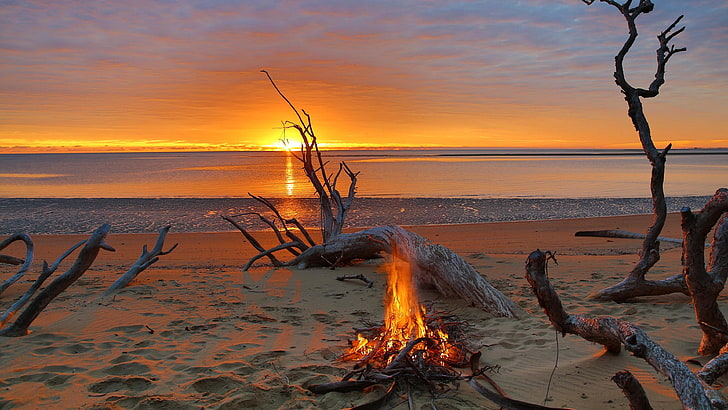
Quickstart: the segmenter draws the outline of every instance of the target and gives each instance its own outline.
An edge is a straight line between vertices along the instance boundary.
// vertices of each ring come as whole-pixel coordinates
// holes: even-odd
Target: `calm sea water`
[[[355,171],[360,172],[357,197],[388,198],[646,198],[650,196],[649,186],[650,164],[640,151],[561,150],[554,151],[467,149],[439,150],[333,151],[325,153],[331,171],[336,171],[339,161],[345,161]],[[231,198],[247,196],[247,192],[272,198],[310,198],[313,193],[296,159],[286,153],[276,152],[185,152],[178,153],[12,154],[0,154],[0,198]],[[711,195],[717,188],[728,186],[728,150],[674,150],[668,158],[665,189],[667,196]],[[348,181],[344,179],[338,188],[345,193]]]

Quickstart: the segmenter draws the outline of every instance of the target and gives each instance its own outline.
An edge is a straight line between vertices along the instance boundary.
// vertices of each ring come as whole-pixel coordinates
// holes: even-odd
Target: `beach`
[[[114,233],[152,233],[163,226],[170,225],[172,232],[224,232],[237,230],[221,217],[257,212],[270,216],[270,211],[253,198],[0,198],[0,236],[22,231],[31,234],[83,234],[91,232],[104,222],[111,224]],[[360,198],[356,197],[347,216],[346,227],[351,229],[390,224],[403,225],[440,225],[519,221],[528,221],[628,215],[652,214],[652,204],[649,198],[442,198]],[[312,198],[269,198],[285,218],[294,217],[306,227],[315,226],[319,223],[319,200]],[[678,212],[685,206],[698,210],[709,200],[711,196],[666,197],[668,212]],[[268,228],[255,214],[236,218],[247,230],[263,230]]]
[[[380,260],[337,269],[273,268],[262,261],[246,273],[240,268],[255,252],[239,232],[169,232],[165,247],[180,244],[113,297],[100,298],[106,288],[137,259],[144,244],[153,247],[157,233],[123,233],[112,230],[106,240],[116,251],[102,251],[89,271],[50,305],[31,326],[32,334],[19,338],[0,338],[0,408],[282,408],[345,408],[369,402],[383,393],[377,388],[361,392],[313,394],[305,390],[309,385],[337,381],[353,367],[353,363],[337,361],[363,322],[382,322],[386,272]],[[638,259],[641,240],[575,237],[578,230],[618,229],[643,233],[652,220],[651,214],[531,221],[405,226],[413,231],[460,254],[491,283],[528,313],[519,319],[494,318],[483,311],[425,289],[420,292],[421,302],[435,301],[439,310],[452,312],[469,324],[467,339],[483,353],[481,363],[496,366],[490,376],[513,398],[555,407],[590,408],[628,408],[628,402],[610,379],[618,370],[628,369],[641,381],[655,409],[669,409],[681,407],[669,383],[642,360],[625,353],[607,354],[602,348],[573,335],[558,336],[539,307],[523,275],[526,255],[537,248],[556,252],[559,264],[550,264],[548,274],[570,313],[612,316],[639,324],[651,337],[682,360],[694,359],[703,364],[708,360],[696,354],[701,335],[688,297],[681,294],[641,299],[635,303],[603,303],[586,299],[590,293],[620,281]],[[86,235],[34,235],[36,258],[30,273],[0,296],[0,308],[8,307],[27,289],[38,274],[42,260],[52,261]],[[412,391],[416,408],[498,408],[463,383],[435,399],[424,389]],[[680,248],[678,244],[663,243],[662,259],[649,273],[653,280],[680,272]],[[671,214],[661,236],[681,239],[679,215]],[[360,281],[336,281],[336,275],[363,274],[375,283],[370,289]],[[2,253],[23,256],[25,250],[16,243]],[[389,406],[407,409],[407,399],[398,395]],[[14,268],[0,264],[3,279],[14,273]],[[71,262],[66,260],[59,270],[67,269]],[[268,235],[263,242],[273,244]]]

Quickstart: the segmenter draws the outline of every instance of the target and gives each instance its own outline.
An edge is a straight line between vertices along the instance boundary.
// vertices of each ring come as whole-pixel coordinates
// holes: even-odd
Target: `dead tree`
[[[716,354],[728,341],[728,324],[719,307],[717,299],[724,287],[728,274],[728,189],[719,189],[714,196],[703,208],[699,213],[695,214],[687,206],[681,210],[681,223],[684,237],[683,244],[683,272],[690,292],[697,321],[701,326],[703,336],[698,352],[703,355]],[[717,223],[712,243],[709,266],[706,270],[705,262],[704,245],[707,235]]]
[[[599,0],[618,9],[627,23],[629,36],[616,56],[614,77],[628,104],[628,114],[639,136],[642,148],[652,167],[650,187],[654,214],[654,219],[645,236],[639,261],[623,281],[611,287],[599,291],[591,297],[602,300],[624,301],[641,295],[658,295],[679,292],[688,293],[683,274],[659,281],[645,280],[645,274],[660,260],[659,237],[667,217],[667,209],[663,187],[666,157],[671,147],[671,143],[660,152],[653,143],[649,124],[643,110],[642,99],[656,97],[659,93],[660,88],[665,82],[665,71],[668,61],[674,54],[685,51],[687,48],[676,48],[670,44],[674,37],[684,31],[684,27],[674,30],[683,16],[678,17],[668,28],[658,35],[657,64],[655,78],[646,89],[632,86],[626,79],[624,69],[624,59],[634,44],[638,34],[635,20],[641,15],[651,12],[655,5],[649,0],[641,0],[634,7],[631,0],[621,3],[615,0]],[[591,5],[596,0],[582,0]]]
[[[22,241],[26,247],[26,256],[24,260],[7,255],[0,255],[0,263],[16,265],[21,265],[17,272],[15,274],[0,285],[0,295],[9,287],[27,273],[32,263],[34,256],[34,244],[30,236],[24,233],[17,233],[10,236],[1,242],[0,243],[0,250],[4,249],[12,243],[16,241]]]
[[[609,317],[600,317],[594,318],[583,315],[568,314],[565,310],[558,295],[550,283],[546,274],[546,265],[549,254],[538,250],[531,253],[526,262],[526,277],[541,306],[554,327],[563,334],[570,333],[580,336],[589,341],[600,344],[613,353],[618,353],[622,345],[635,356],[643,359],[658,371],[669,379],[684,408],[693,409],[727,408],[728,406],[719,394],[703,382],[679,359],[656,343],[640,328],[629,322]]]
[[[317,244],[296,219],[285,219],[272,203],[264,198],[250,195],[269,209],[275,215],[272,219],[256,212],[223,218],[235,226],[259,253],[251,258],[245,266],[246,271],[258,259],[267,257],[275,267],[296,266],[302,269],[313,266],[334,266],[351,263],[356,260],[378,258],[383,253],[390,253],[396,247],[407,251],[400,253],[414,266],[418,267],[417,279],[422,283],[432,285],[446,296],[458,296],[475,306],[481,307],[496,316],[519,317],[519,310],[515,304],[492,286],[458,255],[444,247],[432,244],[423,237],[396,226],[378,227],[350,234],[342,234],[346,216],[355,195],[358,173],[351,171],[345,163],[341,163],[337,172],[332,175],[328,173],[313,130],[310,117],[303,109],[301,114],[279,89],[268,73],[263,71],[279,94],[290,105],[300,123],[284,122],[284,128],[295,128],[302,139],[301,153],[293,155],[299,160],[320,201],[321,217],[322,244]],[[256,217],[272,229],[278,241],[276,245],[266,248],[235,218],[245,215]],[[347,196],[345,200],[335,187],[342,173],[347,175],[350,182]],[[294,256],[291,260],[283,261],[275,255],[283,250]],[[289,226],[295,227],[301,234],[302,238]]]
[[[170,226],[165,227],[160,229],[156,244],[152,251],[148,251],[147,246],[143,245],[142,253],[137,260],[129,269],[129,270],[110,286],[102,296],[106,296],[119,289],[125,288],[128,284],[136,278],[139,274],[150,266],[158,261],[160,256],[166,255],[172,252],[178,245],[178,244],[173,245],[168,251],[162,251],[167,233],[169,232]]]
[[[304,172],[314,188],[319,200],[321,215],[321,230],[324,243],[330,238],[341,233],[344,226],[345,220],[355,195],[358,172],[353,172],[343,160],[339,165],[338,170],[335,174],[330,174],[326,168],[327,163],[323,160],[313,128],[311,118],[305,110],[299,111],[280,90],[266,70],[261,70],[267,77],[280,96],[284,99],[294,112],[298,119],[298,123],[288,121],[284,123],[284,130],[291,127],[297,131],[302,141],[299,154],[291,151],[292,155],[303,164]],[[343,198],[337,188],[337,183],[343,172],[350,180],[347,196]]]
[[[29,333],[28,329],[30,325],[47,306],[50,302],[83,275],[92,264],[101,249],[111,251],[115,250],[105,242],[105,238],[110,228],[110,225],[104,224],[96,230],[86,242],[84,247],[80,251],[74,264],[64,273],[58,277],[39,293],[35,298],[18,317],[16,321],[11,325],[0,330],[0,336],[11,337],[23,336]]]

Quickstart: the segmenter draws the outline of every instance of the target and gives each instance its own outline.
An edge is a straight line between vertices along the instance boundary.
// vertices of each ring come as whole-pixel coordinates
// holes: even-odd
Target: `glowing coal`
[[[395,361],[408,360],[412,363],[426,365],[463,367],[468,365],[470,352],[460,343],[452,341],[451,331],[456,330],[462,323],[429,312],[419,303],[413,278],[411,266],[395,254],[387,267],[389,275],[388,287],[385,299],[385,316],[383,325],[358,330],[357,340],[352,341],[349,351],[343,356],[341,360],[357,360],[356,368],[366,365],[381,369],[392,367]]]

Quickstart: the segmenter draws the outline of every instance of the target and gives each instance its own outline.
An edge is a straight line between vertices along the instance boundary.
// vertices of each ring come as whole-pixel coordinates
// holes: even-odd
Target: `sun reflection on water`
[[[286,151],[285,176],[285,183],[286,193],[289,197],[293,196],[294,192],[295,184],[295,180],[293,172],[292,156],[290,152]]]

